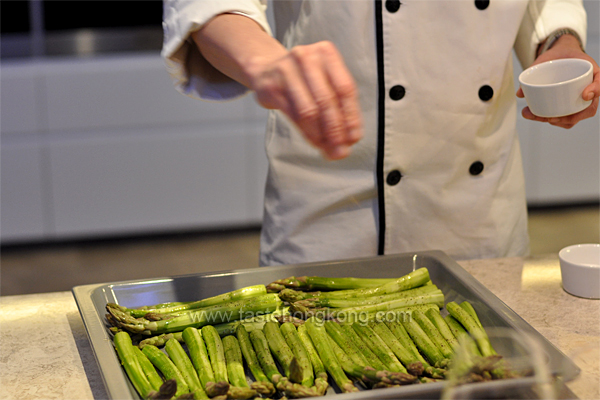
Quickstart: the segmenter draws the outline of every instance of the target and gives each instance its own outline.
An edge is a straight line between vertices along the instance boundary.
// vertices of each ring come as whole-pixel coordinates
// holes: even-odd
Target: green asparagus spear
[[[293,352],[287,344],[284,337],[279,328],[279,324],[274,322],[266,322],[263,328],[263,332],[267,340],[271,352],[284,370],[284,375],[291,379],[290,372],[290,365],[294,356]],[[301,381],[296,381],[296,383],[301,383]]]
[[[386,325],[393,334],[406,349],[410,351],[416,357],[418,361],[421,361],[424,365],[428,365],[427,360],[423,357],[412,339],[404,327],[401,322],[406,320],[404,319],[400,319],[398,320],[391,320],[385,321]]]
[[[419,311],[415,311],[412,315],[414,320],[420,325],[424,332],[428,335],[431,340],[438,348],[445,358],[452,358],[453,352],[450,346],[439,331],[431,321],[424,313]]]
[[[248,314],[265,313],[270,313],[280,307],[282,302],[277,294],[268,294],[261,296],[217,305],[195,310],[173,318],[164,319],[156,321],[145,318],[135,318],[121,311],[117,308],[107,305],[107,310],[111,316],[111,320],[118,325],[118,327],[133,333],[140,333],[144,335],[154,335],[164,333],[169,333],[183,330],[189,326],[198,328],[210,324],[216,324],[244,319]]]
[[[214,382],[215,379],[205,343],[199,330],[192,327],[188,327],[182,332],[183,339],[188,349],[191,360],[198,375],[198,377],[202,385],[206,389],[207,382]]]
[[[284,279],[277,280],[267,285],[267,289],[272,292],[279,291],[285,288],[297,289],[306,291],[317,290],[342,290],[375,287],[380,286],[394,280],[394,278],[365,278],[343,277],[332,277],[306,276],[296,277],[292,276]]]
[[[320,395],[315,390],[296,383],[291,382],[288,378],[281,375],[275,363],[265,335],[262,330],[256,330],[249,333],[250,339],[260,364],[264,372],[278,390],[282,392],[287,396],[291,398],[314,397]]]
[[[166,380],[175,380],[177,384],[177,390],[175,396],[177,397],[189,392],[189,388],[182,374],[170,358],[155,346],[151,345],[145,345],[142,351],[152,363],[162,374]]]
[[[270,321],[278,321],[281,317],[289,315],[289,306],[285,306],[281,304],[272,313],[265,313],[251,316],[241,320],[213,325],[221,337],[228,335],[235,334],[238,326],[243,325],[246,329],[247,332],[258,329],[262,330],[265,322]]]
[[[236,336],[238,340],[243,357],[255,380],[250,386],[262,395],[271,396],[275,393],[275,389],[272,383],[264,373],[261,367],[247,331],[244,326],[241,325],[236,328]]]
[[[306,326],[302,324],[297,327],[298,335],[308,354],[312,365],[315,378],[315,389],[321,396],[325,394],[329,386],[328,381],[328,376],[324,366],[312,341],[308,334]]]
[[[439,305],[434,303],[426,304],[418,304],[407,306],[398,306],[400,307],[384,310],[377,310],[377,307],[367,306],[363,309],[356,310],[356,307],[342,308],[337,308],[317,307],[315,308],[303,307],[301,302],[291,303],[290,310],[295,315],[301,315],[305,319],[312,317],[325,320],[334,319],[341,323],[348,324],[355,322],[365,323],[371,321],[378,321],[393,320],[401,318],[405,315],[411,315],[413,311],[417,310],[424,311],[431,309],[439,311]],[[396,305],[392,305],[394,308]]]
[[[423,365],[425,374],[435,379],[442,379],[445,375],[445,370],[431,366],[427,360],[422,355],[402,324],[398,321],[386,321],[385,324],[403,347],[411,352],[415,358],[413,362],[419,362]]]
[[[214,376],[216,383],[221,382],[229,382],[224,351],[221,338],[215,328],[211,325],[208,325],[201,328],[201,333],[206,345]]]
[[[352,360],[356,364],[362,366],[371,366],[368,361],[352,340],[343,333],[341,325],[336,322],[332,321],[325,321],[324,324],[326,331],[331,338],[341,347]]]
[[[215,399],[223,397],[227,398],[230,394],[230,390],[231,386],[228,382],[222,381],[217,382],[209,381],[206,385],[205,390],[207,394],[211,399]]]
[[[418,376],[422,375],[424,367],[422,363],[416,359],[412,351],[406,349],[398,340],[384,323],[370,323],[369,325],[373,330],[388,346],[411,375]]]
[[[448,315],[443,318],[447,324],[449,328],[460,343],[469,347],[469,354],[472,354],[476,356],[482,356],[476,343],[473,339],[459,322],[455,318],[450,315]]]
[[[174,398],[175,394],[177,390],[177,385],[175,380],[167,380],[160,386],[159,391],[152,394],[145,399],[150,400],[157,400],[170,399]],[[189,393],[177,398],[182,400],[186,398],[192,398]]]
[[[411,375],[403,372],[393,372],[385,370],[378,371],[372,368],[358,365],[354,363],[344,350],[330,337],[328,337],[329,344],[336,355],[340,363],[346,374],[364,382],[379,383],[384,383],[396,385],[400,385],[412,383],[416,381],[417,377]]]
[[[426,285],[415,288],[394,293],[369,297],[357,297],[340,299],[334,298],[319,297],[302,300],[294,303],[307,307],[322,307],[345,308],[376,304],[383,303],[394,300],[403,299],[434,293],[442,293],[435,285]]]
[[[400,320],[400,322],[416,346],[424,355],[434,366],[444,366],[447,364],[447,360],[438,348],[415,320],[411,319]]]
[[[113,340],[117,354],[129,378],[136,390],[142,398],[146,398],[155,391],[144,372],[136,354],[129,334],[125,332],[118,332],[115,335]]]
[[[222,341],[224,350],[229,381],[231,384],[237,387],[243,387],[250,388],[246,378],[243,365],[242,355],[238,340],[235,336],[230,335],[223,337]]]
[[[135,308],[135,309],[140,310],[158,309],[187,304],[191,303],[193,301],[187,301],[183,302],[170,302],[160,303],[152,305],[146,305]]]
[[[459,304],[461,308],[463,308],[473,319],[482,329],[484,327],[483,326],[474,308],[471,303],[467,301],[464,301]]]
[[[164,383],[162,379],[154,366],[147,357],[147,356],[143,354],[139,347],[133,346],[133,350],[137,357],[140,365],[149,382],[153,389],[158,392],[163,384]]]
[[[187,384],[189,389],[193,394],[196,400],[208,399],[209,398],[202,386],[195,369],[190,359],[181,345],[176,339],[170,339],[165,345],[165,350],[177,368],[183,376],[185,381]]]
[[[401,298],[381,303],[373,304],[369,304],[361,306],[342,308],[332,308],[330,315],[336,318],[348,318],[349,315],[359,315],[367,313],[375,313],[381,311],[385,311],[397,309],[397,308],[423,304],[433,304],[440,306],[444,304],[444,294],[440,291],[407,298]],[[297,303],[293,303],[292,308],[297,307]]]
[[[234,399],[239,400],[252,399],[257,397],[257,392],[253,389],[249,387],[230,386],[227,395],[227,399]]]
[[[323,321],[319,321],[314,318],[310,318],[305,324],[308,333],[326,369],[342,392],[357,392],[358,388],[353,385],[351,380],[346,375],[341,365],[330,344],[329,337],[323,325]]]
[[[441,315],[439,311],[431,310],[427,310],[424,314],[432,323],[446,341],[450,347],[453,352],[458,348],[459,344],[457,339],[449,327],[444,319]]]
[[[249,332],[249,336],[258,359],[263,371],[270,381],[274,383],[272,378],[276,375],[281,375],[272,356],[267,340],[262,330],[257,330]]]
[[[142,340],[138,343],[138,347],[141,349],[146,345],[153,345],[157,347],[163,347],[169,339],[174,338],[180,342],[184,341],[183,337],[182,332],[175,332],[171,333],[163,334],[149,337]]]
[[[379,311],[367,314],[366,320],[358,321],[359,322],[378,322],[395,321],[407,318],[412,318],[412,313],[417,310],[424,312],[430,309],[439,312],[440,308],[437,304],[418,304],[410,306],[401,307],[391,310],[383,311]],[[353,322],[358,322],[356,321],[350,321]]]
[[[357,323],[353,323],[352,327],[365,344],[373,351],[383,363],[388,371],[407,373],[406,369],[397,358],[393,352],[388,346],[373,330],[370,326]]]
[[[328,292],[311,292],[307,293],[288,289],[282,290],[279,294],[282,299],[289,302],[293,302],[314,297],[325,298],[335,298],[339,299],[375,296],[392,293],[415,288],[423,285],[430,281],[428,270],[425,268],[421,268],[385,284],[380,286],[360,289],[340,290]]]
[[[311,388],[314,384],[314,374],[311,362],[308,353],[301,340],[294,324],[290,322],[282,323],[279,328],[288,345],[292,351],[298,367],[300,375],[300,380],[298,383]],[[290,377],[293,382],[295,380]]]
[[[134,317],[144,317],[147,313],[156,314],[166,314],[208,307],[256,297],[264,295],[267,293],[265,285],[255,285],[232,291],[219,295],[192,302],[176,303],[169,306],[143,309],[131,309],[120,307],[121,311],[128,313]]]
[[[341,329],[340,333],[353,343],[356,348],[361,352],[363,356],[367,361],[367,365],[377,370],[385,370],[386,368],[382,361],[371,350],[358,335],[354,330],[351,325],[347,324],[340,324]]]
[[[490,342],[486,332],[471,316],[471,315],[455,302],[450,302],[446,304],[446,308],[451,315],[470,333],[475,340],[481,353],[485,357],[495,355],[497,354],[493,348]]]

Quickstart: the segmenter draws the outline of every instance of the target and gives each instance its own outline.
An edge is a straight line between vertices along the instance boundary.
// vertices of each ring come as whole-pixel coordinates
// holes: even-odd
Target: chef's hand
[[[253,20],[244,16],[232,14],[220,14],[191,35],[201,52],[210,63],[222,72],[253,90],[259,103],[266,108],[280,110],[294,122],[308,141],[322,151],[325,157],[332,159],[340,159],[350,155],[350,147],[362,137],[363,127],[356,86],[340,54],[333,44],[327,41],[286,49],[276,40],[270,36]]]
[[[576,125],[581,120],[594,117],[598,109],[600,92],[600,69],[596,61],[584,52],[582,50],[577,39],[571,35],[562,35],[550,49],[539,56],[532,65],[534,65],[551,60],[567,58],[578,58],[587,60],[591,62],[593,66],[593,82],[585,88],[582,94],[582,98],[587,101],[593,100],[590,106],[578,113],[562,117],[545,118],[536,116],[530,111],[529,107],[525,107],[522,112],[523,117],[527,119],[542,122],[547,122],[552,125],[564,128],[569,129]],[[525,97],[520,87],[516,94],[520,98]]]
[[[362,137],[362,121],[356,86],[339,52],[331,42],[323,41],[312,44],[295,47],[281,57],[254,66],[250,71],[250,87],[255,93],[258,101],[264,108],[281,110],[296,124],[308,141],[323,152],[325,156],[331,159],[340,159],[349,155],[350,147]]]

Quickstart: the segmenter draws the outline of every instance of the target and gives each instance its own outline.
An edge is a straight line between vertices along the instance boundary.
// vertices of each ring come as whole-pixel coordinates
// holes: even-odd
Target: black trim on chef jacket
[[[385,89],[383,34],[383,14],[382,0],[375,0],[375,18],[376,40],[377,62],[378,97],[377,148],[376,171],[377,182],[378,204],[379,231],[378,234],[378,255],[384,255],[386,225],[384,191],[385,180],[384,173],[384,156],[385,134],[385,100],[387,93]]]

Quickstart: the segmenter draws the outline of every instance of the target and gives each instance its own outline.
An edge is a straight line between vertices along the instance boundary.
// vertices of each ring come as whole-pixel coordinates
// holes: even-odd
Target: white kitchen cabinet
[[[253,106],[251,97],[229,102],[225,106],[221,103],[195,100],[176,92],[161,58],[157,54],[142,55],[99,57],[88,59],[49,63],[44,73],[46,102],[48,109],[48,131],[82,131],[94,129],[167,126],[184,123],[199,124],[216,121],[237,122],[244,123],[247,119],[248,107]]]
[[[262,218],[262,199],[266,169],[263,140],[266,112],[258,107],[251,96],[223,103],[199,101],[180,94],[175,90],[158,54],[138,54],[84,59],[65,58],[7,62],[2,63],[2,221],[1,238],[3,244],[23,241],[86,238],[105,236],[259,225]]]
[[[254,223],[259,219],[247,213],[246,181],[254,179],[249,168],[246,147],[246,133],[235,126],[206,124],[200,129],[194,126],[171,127],[167,130],[160,128],[122,131],[117,135],[100,133],[98,138],[90,137],[50,141],[49,150],[56,236],[65,236],[187,229]]]
[[[51,206],[44,181],[45,159],[42,141],[34,135],[29,135],[25,137],[15,136],[9,140],[3,140],[0,150],[0,180],[1,184],[0,223],[2,238],[7,237],[17,240],[33,240],[45,237],[51,232],[51,226],[47,218],[47,212]]]
[[[12,69],[7,75],[2,69],[1,79],[0,102],[0,118],[2,134],[17,133],[25,133],[38,132],[42,129],[45,112],[41,109],[42,105],[39,98],[40,83],[35,72],[35,65],[28,65],[21,68]]]

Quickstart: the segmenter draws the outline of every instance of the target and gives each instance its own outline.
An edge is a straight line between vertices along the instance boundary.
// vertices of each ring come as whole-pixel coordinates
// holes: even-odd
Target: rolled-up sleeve
[[[523,68],[526,68],[532,64],[536,57],[536,52],[540,43],[544,41],[551,33],[560,28],[570,28],[576,31],[580,36],[585,48],[587,25],[587,17],[582,0],[530,0],[515,43],[515,52]]]
[[[200,29],[205,24],[217,15],[225,13],[233,13],[243,15],[254,20],[267,32],[271,34],[266,15],[266,0],[163,0],[163,30],[164,34],[163,45],[161,54],[165,62],[167,70],[172,79],[177,90],[188,96],[209,100],[225,100],[234,98],[245,94],[248,89],[215,69],[202,55],[190,37],[191,33]]]

